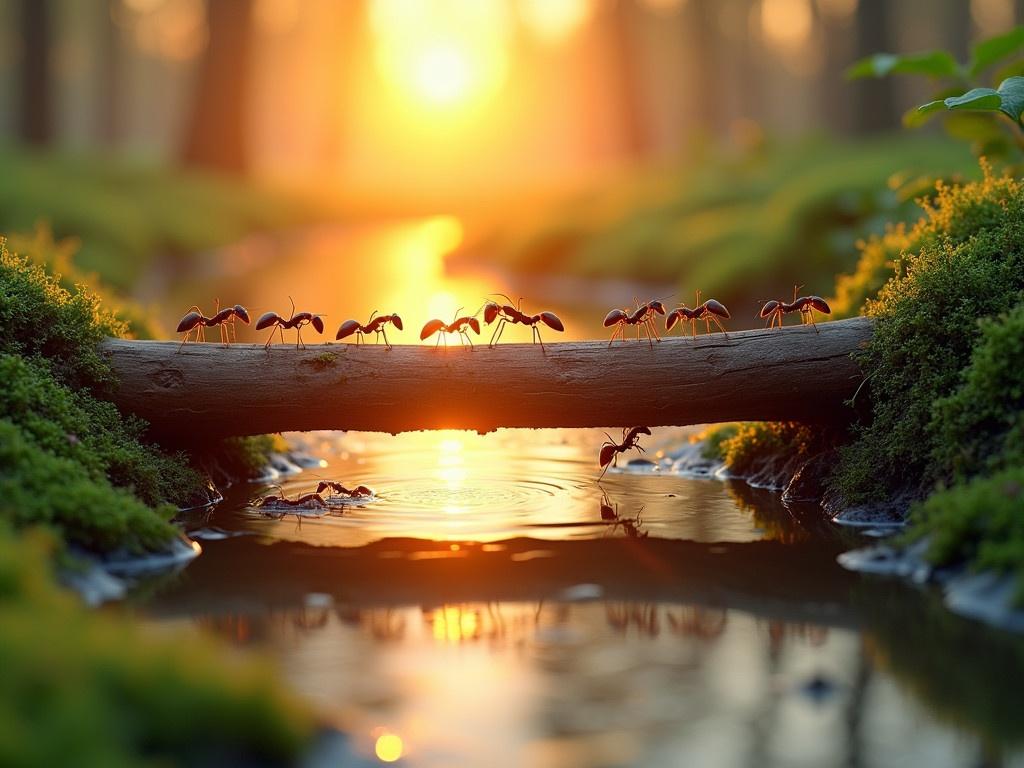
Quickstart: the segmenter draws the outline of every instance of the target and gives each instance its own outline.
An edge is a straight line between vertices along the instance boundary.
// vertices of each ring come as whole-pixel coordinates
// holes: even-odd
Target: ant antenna
[[[294,301],[290,295],[289,298],[291,305],[291,314],[289,319],[294,316],[295,312],[295,306]]]
[[[375,309],[371,314],[369,319],[368,322],[372,321],[375,315],[377,314],[378,310]]]
[[[512,304],[512,300],[511,299],[508,295],[501,293],[493,293],[487,295],[492,296],[496,296],[501,297],[507,300],[510,305]]]

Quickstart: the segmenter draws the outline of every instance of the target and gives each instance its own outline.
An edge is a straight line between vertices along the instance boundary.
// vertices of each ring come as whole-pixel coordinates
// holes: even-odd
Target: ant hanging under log
[[[787,303],[781,300],[772,300],[765,303],[759,314],[760,319],[769,318],[768,327],[775,327],[776,321],[780,329],[783,325],[783,316],[795,312],[800,312],[802,324],[810,323],[816,332],[818,332],[813,316],[813,312],[817,311],[823,314],[831,314],[831,309],[825,300],[816,295],[797,297],[797,293],[802,286],[795,286],[793,292],[794,298],[792,303]]]
[[[218,326],[220,330],[221,340],[226,347],[236,339],[235,330],[235,318],[241,319],[245,324],[250,324],[250,317],[247,310],[239,304],[221,309],[218,298],[215,305],[215,314],[211,317],[204,316],[198,306],[193,305],[180,321],[176,329],[177,332],[185,334],[178,350],[188,341],[190,336],[194,333],[197,341],[205,341],[205,327]],[[231,331],[229,340],[228,325]]]
[[[296,349],[306,347],[301,338],[301,330],[304,325],[312,325],[317,332],[322,334],[324,330],[323,316],[305,312],[295,313],[294,301],[289,297],[292,306],[291,315],[286,319],[274,312],[266,312],[258,319],[255,326],[256,330],[262,330],[271,327],[271,334],[264,346],[268,351],[272,343],[275,331],[280,331],[282,342],[284,342],[283,329],[295,329],[297,333]]]
[[[651,430],[643,425],[629,428],[623,428],[621,442],[617,443],[606,433],[608,441],[602,444],[599,457],[599,465],[603,468],[597,482],[603,477],[609,467],[617,461],[617,454],[625,452],[635,447],[643,454],[644,450],[639,444],[639,439],[642,434],[651,435]]]
[[[654,321],[655,314],[665,315],[666,311],[663,303],[659,300],[649,301],[641,305],[634,296],[634,301],[637,305],[634,310],[624,309],[614,309],[608,312],[603,322],[605,328],[615,327],[609,342],[610,348],[616,337],[621,335],[622,340],[625,341],[624,333],[626,326],[637,326],[637,338],[639,342],[641,328],[646,334],[650,345],[653,349],[652,337],[660,342],[661,338],[657,331]]]
[[[521,324],[531,327],[533,334],[533,343],[540,343],[543,352],[544,346],[538,326],[541,322],[558,332],[564,332],[564,324],[555,314],[549,311],[544,311],[534,315],[527,315],[521,311],[522,296],[516,306],[512,306],[510,297],[503,294],[495,294],[508,300],[510,304],[500,305],[493,302],[487,302],[484,306],[484,315],[485,325],[489,325],[497,320],[498,324],[488,346],[492,348],[499,342],[502,333],[506,324]]]
[[[689,321],[691,325],[691,335],[694,339],[696,335],[696,322],[701,319],[705,319],[706,327],[706,333],[710,334],[710,324],[713,320],[727,338],[727,333],[719,318],[730,319],[730,314],[727,308],[720,302],[714,299],[709,299],[701,303],[701,293],[698,289],[696,293],[696,307],[691,309],[682,304],[667,315],[666,322],[666,330],[670,331],[678,321],[681,327],[685,321]]]
[[[434,334],[438,334],[438,338],[435,344],[435,348],[443,338],[447,347],[447,334],[458,333],[460,341],[464,346],[467,341],[471,347],[474,347],[468,331],[472,330],[479,336],[481,331],[480,323],[475,314],[471,316],[458,316],[461,306],[455,313],[455,319],[450,323],[445,324],[442,320],[435,318],[430,320],[423,326],[420,336],[421,340],[425,340]]]
[[[405,330],[400,315],[394,314],[376,316],[378,311],[374,310],[365,326],[354,320],[348,320],[342,323],[336,335],[336,340],[340,340],[354,334],[356,335],[356,344],[358,346],[364,334],[375,333],[375,344],[382,336],[387,349],[391,351],[392,347],[387,337],[384,325],[391,323],[398,331]]]

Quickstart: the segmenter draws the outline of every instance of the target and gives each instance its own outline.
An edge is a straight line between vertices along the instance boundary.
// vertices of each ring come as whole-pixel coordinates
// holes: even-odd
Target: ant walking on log
[[[295,329],[297,333],[296,349],[305,348],[305,344],[301,341],[301,330],[304,325],[312,325],[317,332],[322,334],[324,330],[324,323],[321,315],[317,315],[307,312],[295,313],[294,301],[289,297],[292,306],[291,315],[286,319],[274,312],[265,312],[257,321],[255,330],[262,330],[269,327],[273,330],[264,347],[269,350],[273,340],[275,331],[280,331],[282,342],[284,342],[283,329]]]
[[[701,303],[701,293],[698,289],[696,293],[696,307],[691,309],[682,304],[667,315],[666,322],[666,330],[670,331],[678,321],[681,327],[685,321],[689,321],[691,325],[691,335],[694,339],[696,335],[696,322],[701,319],[705,319],[706,327],[706,333],[710,334],[710,324],[713,320],[727,338],[727,333],[719,318],[730,319],[730,314],[727,308],[720,302],[714,299],[709,299]]]
[[[661,338],[657,331],[654,321],[655,314],[666,315],[664,304],[659,300],[649,301],[641,305],[634,296],[634,301],[637,305],[634,310],[616,308],[608,312],[603,322],[605,328],[615,326],[609,344],[610,348],[616,337],[621,335],[622,340],[625,341],[624,333],[627,325],[636,326],[637,330],[637,338],[639,342],[641,328],[646,334],[650,345],[653,349],[652,337],[660,342]]]
[[[472,349],[473,345],[469,333],[470,328],[479,336],[481,331],[479,320],[474,316],[458,316],[461,306],[455,313],[455,317],[451,323],[447,324],[436,318],[429,320],[423,327],[420,334],[421,342],[436,333],[438,337],[435,348],[443,337],[447,347],[447,334],[458,333],[461,342],[464,346],[467,341]]]
[[[544,345],[537,324],[542,322],[557,332],[564,332],[564,324],[555,314],[549,311],[544,311],[534,315],[527,315],[521,311],[522,296],[516,306],[512,306],[510,297],[503,294],[496,294],[508,300],[510,304],[500,305],[493,302],[487,302],[484,306],[484,316],[485,324],[489,325],[498,319],[498,324],[488,346],[492,348],[499,342],[502,333],[506,324],[522,324],[531,327],[533,334],[533,343],[539,342],[544,352]]]
[[[603,469],[598,479],[599,483],[607,471],[608,467],[617,462],[617,454],[625,452],[635,447],[642,453],[646,451],[639,445],[639,439],[642,434],[651,435],[651,430],[643,425],[629,428],[623,428],[621,442],[617,443],[605,432],[608,441],[602,444],[599,457],[599,464]]]
[[[356,333],[356,345],[359,345],[363,335],[372,332],[376,334],[375,343],[379,342],[382,336],[387,349],[391,351],[392,347],[386,336],[385,324],[390,323],[399,331],[404,330],[402,319],[399,315],[395,314],[376,316],[378,311],[374,310],[367,324],[363,325],[355,320],[348,320],[342,323],[336,335],[336,340],[340,340]]]
[[[813,312],[817,311],[824,314],[831,314],[831,309],[825,300],[816,295],[797,297],[797,293],[802,286],[794,285],[794,298],[792,303],[787,303],[781,300],[771,300],[765,303],[759,314],[761,319],[769,318],[768,328],[774,327],[777,321],[779,329],[783,326],[783,316],[795,312],[800,312],[802,324],[810,323],[816,332],[818,332],[813,316]]]
[[[187,313],[183,316],[178,325],[176,331],[185,334],[178,351],[189,339],[194,332],[197,341],[205,341],[205,327],[219,326],[221,341],[226,346],[236,340],[235,327],[235,321],[236,317],[246,324],[250,324],[250,317],[246,309],[238,304],[221,310],[218,298],[215,305],[215,314],[211,317],[204,316],[198,306],[193,305]],[[230,324],[230,339],[227,331]]]

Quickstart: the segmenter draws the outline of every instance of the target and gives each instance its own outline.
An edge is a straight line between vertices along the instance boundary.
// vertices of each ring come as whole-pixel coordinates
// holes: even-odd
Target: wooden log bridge
[[[835,421],[844,418],[844,402],[853,395],[863,378],[850,355],[870,338],[873,322],[866,317],[808,326],[667,339],[652,348],[634,339],[608,347],[607,341],[548,343],[544,353],[538,345],[514,344],[463,346],[395,345],[310,344],[305,350],[279,344],[266,351],[262,345],[187,344],[179,350],[178,342],[107,340],[103,348],[120,382],[115,400],[122,409],[145,418],[160,438],[186,442],[217,437],[317,429],[361,430],[391,432],[448,428],[486,432],[501,427],[591,427],[684,425],[739,420]]]

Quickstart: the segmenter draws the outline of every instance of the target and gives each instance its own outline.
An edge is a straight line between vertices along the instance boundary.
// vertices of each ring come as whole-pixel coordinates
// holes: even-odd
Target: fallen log
[[[651,348],[645,342],[570,342],[545,345],[503,344],[495,348],[404,346],[309,345],[304,351],[282,344],[265,351],[262,345],[187,344],[179,350],[178,342],[107,340],[102,346],[120,382],[114,401],[124,410],[145,418],[160,438],[183,441],[294,430],[331,429],[392,432],[449,428],[486,432],[501,427],[552,427],[667,426],[742,420],[838,421],[850,412],[845,405],[863,379],[850,355],[870,338],[873,322],[865,317],[808,326],[667,339]]]

